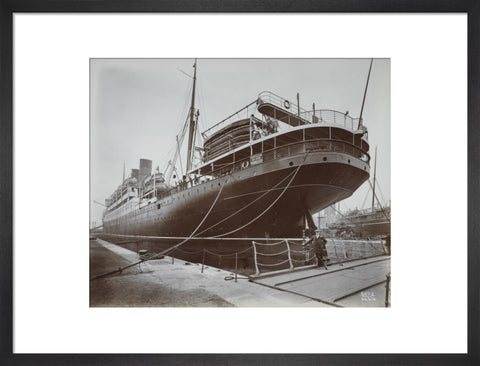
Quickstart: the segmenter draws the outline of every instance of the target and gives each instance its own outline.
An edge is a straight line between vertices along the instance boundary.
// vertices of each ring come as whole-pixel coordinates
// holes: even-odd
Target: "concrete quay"
[[[122,273],[90,281],[90,307],[97,307],[312,307],[329,306],[322,303],[300,295],[267,287],[251,282],[244,276],[239,275],[236,283],[233,278],[233,273],[209,266],[205,266],[202,274],[201,269],[202,265],[168,257],[146,262],[128,269]],[[137,253],[100,239],[90,240],[90,278],[122,267],[138,260]]]

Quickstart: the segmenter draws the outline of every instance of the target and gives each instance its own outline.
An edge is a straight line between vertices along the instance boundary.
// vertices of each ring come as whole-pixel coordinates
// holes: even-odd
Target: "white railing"
[[[257,104],[259,106],[265,103],[269,103],[303,119],[302,115],[308,112],[300,107],[299,109],[298,105],[293,102],[283,98],[269,91],[263,91],[258,95]],[[305,120],[306,124],[312,121]]]
[[[305,124],[316,123],[322,123],[337,124],[345,128],[352,130],[359,130],[359,118],[353,118],[346,113],[328,109],[312,110],[306,110],[295,103],[279,96],[269,91],[263,91],[258,96],[257,100],[252,102],[201,133],[205,140],[229,124],[236,121],[249,118],[257,112],[257,108],[264,104],[270,104],[288,113],[293,117],[301,119]],[[282,122],[286,121],[278,120]]]
[[[249,117],[256,112],[256,104],[255,106],[256,101],[251,102],[251,103],[217,123],[203,132],[201,134],[204,139],[206,139],[214,134],[229,124],[240,120],[249,118]]]
[[[266,103],[274,105],[274,106],[300,118],[305,124],[314,123],[321,123],[338,124],[345,128],[352,130],[359,130],[359,118],[353,118],[346,113],[328,109],[310,110],[310,111],[300,107],[296,104],[269,91],[265,91],[260,93],[257,100],[257,105],[259,106]]]

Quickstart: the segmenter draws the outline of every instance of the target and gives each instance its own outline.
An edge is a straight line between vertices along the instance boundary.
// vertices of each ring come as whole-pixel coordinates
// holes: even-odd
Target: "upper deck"
[[[258,111],[261,116],[255,116],[266,123],[269,118],[272,118],[279,122],[293,127],[317,123],[326,123],[338,125],[353,131],[362,130],[366,133],[366,128],[362,126],[360,119],[352,117],[346,113],[328,109],[310,110],[306,110],[296,104],[269,91],[264,91],[258,94],[257,99],[231,115],[204,131],[202,135],[206,141],[216,134],[222,132],[231,124],[242,119],[248,119]]]
[[[140,203],[154,201],[159,197],[166,197],[176,192],[187,189],[209,180],[215,179],[250,166],[311,152],[333,152],[346,154],[363,161],[368,164],[370,160],[366,129],[359,121],[342,112],[324,109],[308,111],[270,92],[261,92],[256,100],[202,133],[204,140],[203,161],[191,170],[173,186],[155,184],[155,180],[150,190],[139,186],[137,192],[131,188],[117,192],[108,209],[110,211],[122,206],[136,195],[140,198]],[[128,197],[123,196],[128,192]]]
[[[203,163],[193,169],[188,173],[215,176],[218,170],[236,164],[253,164],[258,161],[260,153],[263,161],[268,160],[269,154],[276,158],[283,155],[299,154],[315,149],[323,151],[331,151],[344,152],[367,162],[370,160],[367,130],[358,118],[353,118],[346,113],[327,109],[307,111],[295,104],[270,92],[262,92],[255,101],[213,126],[202,134],[205,140],[204,148]]]

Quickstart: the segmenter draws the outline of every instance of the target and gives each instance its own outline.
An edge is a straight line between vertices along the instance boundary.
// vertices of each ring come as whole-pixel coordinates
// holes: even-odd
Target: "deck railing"
[[[322,123],[337,124],[351,130],[358,130],[359,126],[359,118],[352,118],[347,112],[343,113],[338,111],[328,109],[306,110],[296,104],[269,91],[261,92],[258,97],[257,104],[260,105],[267,103],[274,105],[274,106],[294,115],[300,118],[305,124],[314,123]]]
[[[306,111],[300,115],[303,119],[311,121],[313,123],[322,123],[337,124],[347,129],[354,130],[359,130],[359,118],[353,118],[347,114],[338,111],[325,109],[313,111]]]
[[[347,129],[356,130],[359,128],[359,118],[353,118],[346,113],[328,109],[308,110],[298,106],[296,103],[279,96],[269,91],[263,91],[258,96],[257,100],[252,102],[206,130],[202,134],[203,138],[205,139],[217,132],[225,126],[235,121],[248,118],[256,112],[258,107],[264,104],[270,104],[302,120],[305,124],[316,123],[328,123],[340,125]],[[280,119],[281,122],[285,122]]]
[[[173,188],[160,194],[159,198],[167,197],[174,193],[205,183],[202,179],[208,179],[205,176],[211,177],[207,181],[211,181],[229,174],[246,169],[252,165],[298,155],[310,152],[338,152],[347,154],[362,160],[367,163],[371,160],[368,153],[350,143],[340,140],[325,139],[314,139],[296,142],[265,150],[263,148],[263,144],[253,147],[253,154],[247,157],[217,166],[214,165],[213,169],[208,172],[204,172],[202,178],[182,182]]]

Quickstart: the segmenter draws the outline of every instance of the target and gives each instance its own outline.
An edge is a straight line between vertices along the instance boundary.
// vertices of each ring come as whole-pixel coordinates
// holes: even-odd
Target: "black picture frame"
[[[479,16],[480,2],[473,0],[402,0],[385,1],[375,0],[364,1],[352,0],[333,1],[289,0],[274,1],[270,0],[210,1],[163,1],[93,0],[89,1],[73,0],[4,1],[0,4],[1,42],[1,59],[0,70],[1,84],[0,199],[2,229],[0,233],[0,317],[1,351],[0,364],[9,365],[131,365],[184,364],[201,365],[269,365],[287,364],[308,365],[408,365],[412,364],[439,365],[480,365],[479,346],[479,302],[480,298],[479,267],[480,257],[478,244],[480,215],[479,202],[480,135],[477,128],[480,109],[479,77],[480,61],[479,47],[480,21]],[[162,12],[369,12],[400,12],[404,13],[429,12],[437,13],[462,12],[468,13],[468,250],[468,354],[224,354],[40,354],[13,354],[13,265],[12,256],[13,250],[12,201],[13,179],[13,109],[12,50],[13,38],[13,15],[17,12]]]

